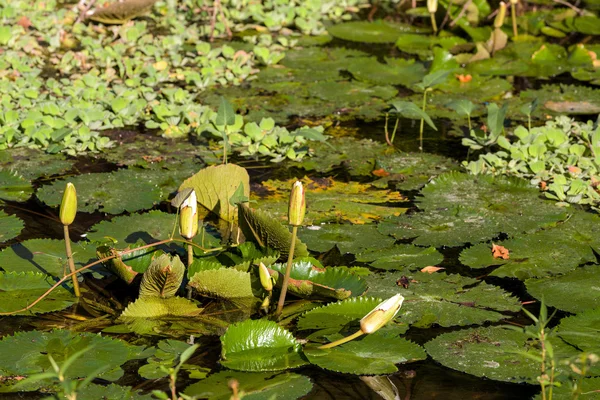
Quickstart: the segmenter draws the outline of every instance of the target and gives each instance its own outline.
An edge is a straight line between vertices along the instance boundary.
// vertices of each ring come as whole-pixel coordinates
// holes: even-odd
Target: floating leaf
[[[185,188],[194,188],[197,197],[198,203],[224,220],[232,222],[237,220],[237,207],[230,204],[230,199],[234,196],[241,183],[244,187],[243,196],[249,197],[249,177],[247,171],[243,168],[234,164],[225,164],[205,168],[183,182],[179,189],[180,191]]]
[[[221,354],[222,358],[221,362],[226,368],[245,371],[275,371],[298,367],[306,364],[300,354],[301,348],[292,334],[273,321],[261,320],[247,320],[228,327],[226,334],[221,337],[222,349]]]
[[[598,342],[598,337],[600,334],[600,308],[595,308],[577,314],[577,315],[568,317],[561,320],[556,333],[559,336],[568,343],[583,351],[597,354],[600,350],[600,345]]]
[[[113,384],[106,386],[95,384],[89,384],[80,389],[77,389],[77,396],[82,399],[108,399],[131,400],[151,400],[155,398],[150,394],[143,395],[136,391],[130,387]]]
[[[157,0],[126,0],[114,2],[104,7],[94,9],[88,13],[87,18],[94,21],[109,24],[123,24],[129,20],[135,18],[148,12]]]
[[[390,246],[394,243],[394,239],[383,235],[378,232],[376,226],[371,224],[361,225],[331,224],[320,225],[304,227],[299,230],[299,236],[312,251],[325,252],[337,245],[341,253],[359,253],[366,250],[371,249]]]
[[[206,269],[195,273],[190,280],[189,285],[198,291],[202,295],[212,297],[227,299],[250,298],[254,297],[252,289],[251,275],[247,272],[243,272],[232,268],[222,268],[218,269]]]
[[[321,222],[348,221],[357,224],[366,223],[392,215],[399,215],[407,210],[404,208],[387,206],[389,203],[399,206],[407,201],[403,196],[396,192],[388,190],[376,190],[372,185],[355,182],[344,183],[336,181],[331,178],[316,179],[304,178],[302,180],[305,188],[307,207],[306,215],[304,220],[306,224],[313,224]],[[283,222],[287,217],[287,204],[281,200],[286,199],[289,194],[289,189],[294,181],[276,181],[270,180],[262,183],[263,187],[273,193],[262,199],[257,199],[257,207],[263,210],[267,210],[278,216]]]
[[[332,267],[324,268],[317,267],[310,262],[301,261],[293,263],[289,282],[288,291],[300,297],[310,297],[312,296],[342,300],[349,297],[354,297],[362,295],[367,290],[367,285],[363,279],[346,271],[347,270]],[[286,264],[273,264],[270,269],[278,272],[276,285],[281,288],[286,268]]]
[[[498,321],[508,316],[501,313],[520,311],[520,302],[509,293],[498,287],[471,278],[443,273],[426,274],[405,269],[398,272],[368,275],[365,279],[369,288],[369,295],[387,298],[399,293],[406,297],[398,320],[418,327],[429,327],[434,323],[445,327],[478,324],[488,321]]]
[[[528,293],[539,300],[544,299],[547,306],[574,313],[596,308],[600,302],[600,290],[597,289],[600,276],[600,268],[597,264],[578,268],[573,271],[561,276],[537,279],[529,279],[525,282]]]
[[[0,243],[5,242],[18,236],[22,230],[24,226],[24,224],[22,220],[14,215],[7,215],[4,211],[0,210]]]
[[[540,373],[540,363],[523,354],[539,357],[540,351],[537,346],[532,346],[530,337],[525,333],[498,327],[490,327],[488,328],[472,328],[443,334],[425,344],[425,348],[431,357],[438,362],[447,367],[474,375],[491,379],[510,382],[524,382],[535,384]],[[577,352],[572,348],[553,337],[551,341],[555,357],[574,356]],[[566,366],[557,366],[557,371],[561,370],[565,371]]]
[[[348,66],[348,70],[355,78],[359,80],[381,85],[397,85],[410,86],[422,80],[426,70],[423,64],[412,60],[407,60],[400,58],[386,58],[386,64],[381,63],[374,57],[370,58],[363,58],[355,60]]]
[[[402,338],[377,332],[330,349],[321,349],[311,346],[304,347],[304,353],[311,363],[328,370],[359,375],[390,374],[397,371],[395,364],[412,362],[426,359],[426,354],[422,347]]]
[[[370,262],[370,265],[375,268],[389,270],[409,268],[413,269],[417,268],[419,269],[424,267],[441,263],[444,257],[433,247],[424,248],[408,244],[400,244],[389,248],[373,249],[357,254],[356,261]]]
[[[153,260],[148,268],[143,275],[140,287],[140,297],[154,296],[164,298],[169,298],[175,296],[183,280],[185,273],[185,267],[177,255],[173,256],[163,254]]]
[[[275,375],[272,373],[260,373],[240,372],[227,370],[216,373],[201,381],[188,386],[184,391],[185,395],[193,396],[197,398],[206,398],[209,400],[230,400],[231,396],[231,390],[228,385],[233,379],[238,383],[240,392],[244,392],[244,398],[251,399],[294,400],[304,396],[310,392],[313,386],[309,378],[301,375],[290,373],[286,373]]]
[[[328,27],[328,32],[331,36],[342,39],[356,42],[367,43],[394,43],[403,33],[416,32],[420,30],[411,25],[399,24],[392,24],[382,21],[369,22],[365,21],[354,21],[335,25]]]
[[[3,155],[0,161],[0,167],[4,170],[18,171],[25,179],[33,180],[42,176],[46,177],[63,173],[71,169],[75,161],[73,160],[66,160],[64,156],[55,154],[49,154],[40,150],[23,147],[20,147],[3,150]]]
[[[0,312],[11,312],[25,307],[29,305],[43,294],[54,285],[55,281],[45,274],[32,272],[20,272],[22,273],[11,272],[5,273],[0,271]],[[75,298],[70,291],[63,286],[59,286],[53,291],[43,300],[27,311],[17,313],[14,315],[27,315],[51,312],[61,310],[70,306],[75,303]]]
[[[288,229],[277,220],[262,210],[251,209],[247,204],[243,204],[238,207],[240,215],[239,220],[240,227],[246,238],[256,243],[262,248],[270,248],[279,251],[282,258],[286,258],[289,252],[292,236]],[[306,245],[296,238],[294,257],[304,257],[309,255]]]
[[[176,215],[154,210],[143,214],[135,214],[116,217],[109,221],[103,221],[91,227],[87,237],[91,242],[101,243],[105,241],[107,237],[114,238],[121,247],[127,244],[134,244],[140,241],[149,244],[164,239],[168,238],[173,231],[174,227],[177,222]]]
[[[30,181],[24,178],[16,173],[9,170],[2,170],[0,173],[0,199],[11,201],[17,201],[22,202],[27,200],[33,192],[33,188]]]
[[[103,262],[103,265],[114,274],[129,284],[133,282],[138,273],[144,273],[155,259],[165,253],[155,248],[148,248],[140,250],[136,250],[122,254],[132,248],[136,248],[140,246],[139,244],[129,245],[126,249],[120,250],[116,249],[107,245],[99,246],[96,252],[99,259],[115,256],[107,261]]]
[[[13,245],[9,248],[4,249],[0,253],[0,267],[9,272],[39,272],[50,275],[55,278],[61,279],[68,270],[64,241],[60,240],[42,239],[31,239]],[[91,246],[87,246],[83,243],[71,243],[74,261],[76,269],[77,269],[95,260],[96,256],[94,250]]]

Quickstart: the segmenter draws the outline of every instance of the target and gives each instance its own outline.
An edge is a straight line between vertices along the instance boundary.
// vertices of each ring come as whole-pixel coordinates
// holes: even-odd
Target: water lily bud
[[[433,14],[437,12],[438,6],[438,0],[427,0],[427,9],[430,14]]]
[[[302,225],[306,208],[304,188],[301,181],[297,181],[293,184],[290,196],[288,217],[290,225],[297,226]]]
[[[266,266],[261,262],[259,265],[259,275],[261,284],[265,290],[269,292],[273,290],[273,282],[271,278],[271,276]]]
[[[371,334],[378,330],[394,318],[398,312],[405,298],[400,294],[396,294],[396,295],[388,299],[381,303],[365,316],[361,319],[360,323],[361,331],[365,334]]]
[[[502,27],[504,23],[506,12],[506,3],[502,2],[500,2],[498,12],[494,21],[494,28],[498,29]]]
[[[66,186],[64,191],[62,200],[60,208],[59,216],[60,220],[63,225],[70,225],[74,220],[76,215],[77,209],[77,203],[76,190],[73,184],[69,182]]]
[[[198,230],[197,200],[195,193],[196,192],[192,190],[188,197],[182,202],[180,209],[180,235],[186,239],[190,240],[197,234]]]

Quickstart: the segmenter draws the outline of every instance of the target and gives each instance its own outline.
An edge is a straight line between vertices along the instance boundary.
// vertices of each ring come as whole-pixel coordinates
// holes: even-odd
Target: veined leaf
[[[185,267],[177,255],[173,256],[164,254],[154,259],[142,277],[140,288],[140,297],[157,296],[155,297],[167,298],[175,296],[183,280],[185,272]]]

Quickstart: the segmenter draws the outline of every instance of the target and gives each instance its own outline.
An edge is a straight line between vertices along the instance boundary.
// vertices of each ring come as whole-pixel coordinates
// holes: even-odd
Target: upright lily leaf
[[[272,321],[262,320],[247,320],[228,327],[226,334],[221,337],[222,349],[221,355],[222,359],[221,363],[228,368],[243,371],[275,371],[298,367],[306,364],[300,354],[301,347],[291,333]]]
[[[308,346],[304,347],[304,353],[311,363],[328,370],[359,375],[390,374],[397,371],[395,364],[412,362],[426,359],[426,354],[422,347],[398,336],[386,335],[379,331],[330,349],[319,349],[315,346]],[[332,335],[332,340],[340,338]]]
[[[502,134],[504,127],[504,123],[505,117],[508,107],[508,103],[505,103],[500,109],[496,103],[490,103],[487,108],[488,110],[487,125],[489,129],[492,136],[497,137]]]
[[[125,0],[114,2],[105,7],[96,8],[87,15],[87,18],[95,21],[107,24],[123,24],[129,20],[135,18],[148,12],[157,0]]]
[[[394,108],[394,111],[399,114],[406,118],[417,119],[422,119],[433,129],[437,131],[437,128],[428,114],[425,112],[415,104],[409,101],[397,100],[391,103]]]
[[[149,297],[147,296],[166,298],[173,297],[176,293],[181,285],[185,274],[185,267],[177,255],[173,256],[164,254],[153,260],[143,276],[140,287],[140,297]]]
[[[223,97],[221,97],[217,114],[215,122],[216,125],[225,126],[230,126],[235,124],[235,113],[232,104]]]
[[[268,373],[262,373],[240,372],[230,370],[226,370],[214,374],[203,380],[187,387],[184,392],[187,395],[210,400],[230,400],[231,396],[231,390],[228,385],[230,381],[234,380],[238,383],[240,392],[244,392],[244,398],[257,400],[261,399],[278,400],[295,400],[309,393],[313,386],[309,378],[302,375],[291,373],[278,374]]]
[[[221,268],[217,269],[206,269],[195,273],[190,280],[189,285],[198,291],[201,295],[232,300],[237,299],[252,298],[254,297],[252,289],[251,275],[247,272],[243,272],[232,268]]]
[[[43,294],[55,283],[48,275],[35,272],[23,272],[19,273],[13,272],[0,272],[0,312],[11,312],[26,307]],[[27,311],[17,313],[16,315],[27,315],[51,312],[61,310],[70,306],[75,303],[75,298],[72,293],[63,286],[59,286],[53,291],[42,301],[37,303],[34,307]]]
[[[237,218],[237,211],[235,206],[230,203],[230,199],[235,195],[240,185],[243,185],[243,197],[249,197],[249,176],[246,170],[232,163],[208,167],[201,170],[193,176],[185,180],[181,185],[179,189],[180,191],[186,188],[194,188],[198,202],[208,210],[213,212],[225,221],[234,222]]]
[[[261,210],[256,210],[252,209],[246,204],[242,204],[238,207],[239,213],[239,225],[247,240],[251,240],[263,248],[271,248],[280,252],[282,258],[287,257],[292,239],[292,235],[287,228],[283,226],[280,222]],[[305,244],[296,239],[294,257],[304,257],[309,255]]]
[[[19,235],[24,226],[23,221],[19,218],[13,215],[7,215],[4,211],[0,210],[0,243],[10,240]]]
[[[301,297],[309,297],[314,296],[319,297],[332,298],[340,300],[350,297],[354,297],[362,295],[367,289],[366,282],[361,278],[348,272],[344,269],[330,267],[326,268],[321,268],[313,265],[311,262],[302,261],[293,263],[288,288],[289,292]],[[286,264],[274,264],[269,268],[277,272],[277,286],[281,288],[286,268]]]

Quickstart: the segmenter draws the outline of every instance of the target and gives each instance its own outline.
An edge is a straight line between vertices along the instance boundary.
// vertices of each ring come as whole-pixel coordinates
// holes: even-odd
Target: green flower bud
[[[289,209],[288,216],[289,224],[294,226],[298,226],[302,225],[305,213],[306,208],[304,188],[301,181],[296,181],[293,185],[291,191],[289,205]]]
[[[397,314],[405,298],[400,294],[396,294],[396,295],[382,302],[364,317],[360,321],[361,332],[365,334],[370,334],[375,332],[392,320]]]
[[[438,8],[438,0],[427,0],[427,8],[429,13],[432,14],[436,13]]]
[[[498,29],[502,27],[504,23],[506,12],[506,3],[502,2],[500,2],[498,12],[494,21],[494,28]]]
[[[64,191],[62,200],[60,208],[59,216],[60,220],[63,225],[70,225],[74,220],[76,215],[77,209],[77,203],[76,190],[73,184],[69,182],[66,186]]]
[[[195,191],[192,190],[187,198],[182,202],[180,209],[180,234],[184,239],[190,240],[197,234],[198,230],[197,197],[196,199]]]
[[[270,274],[266,266],[261,262],[258,267],[259,271],[259,275],[261,284],[265,290],[269,292],[273,290],[273,282]]]

